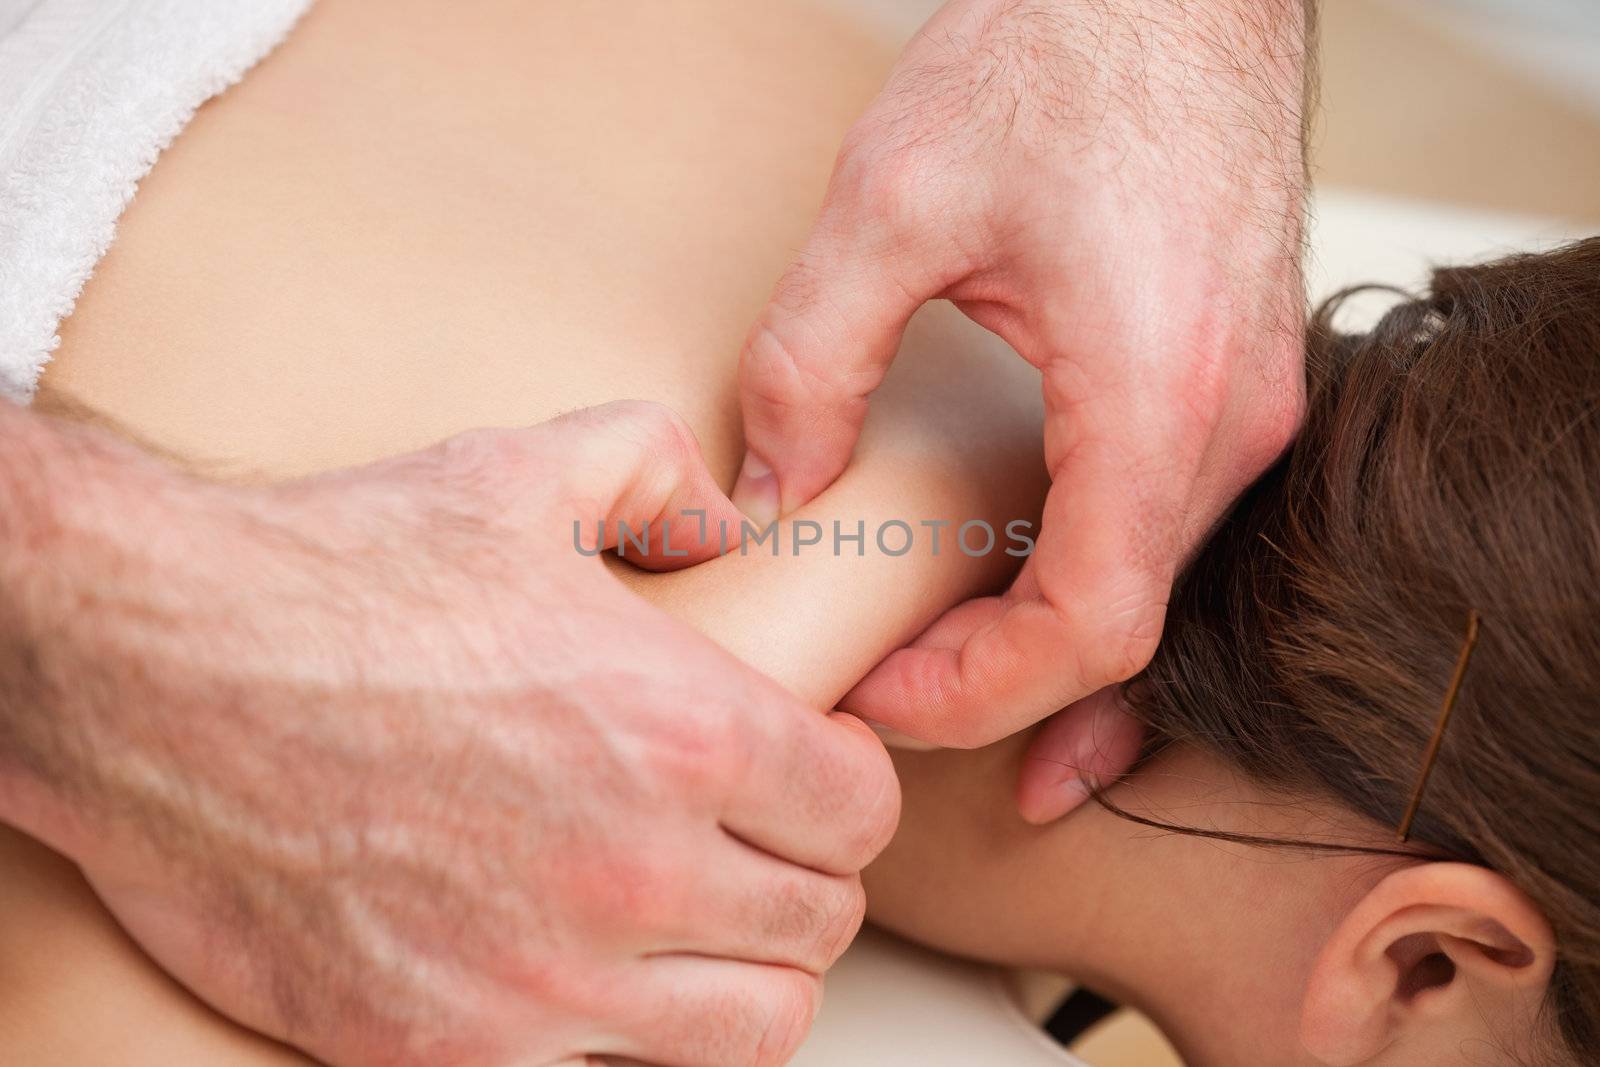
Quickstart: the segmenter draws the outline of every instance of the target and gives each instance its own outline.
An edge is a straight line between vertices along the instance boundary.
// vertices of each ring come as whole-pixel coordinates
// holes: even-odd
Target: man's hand
[[[952,0],[913,40],[878,98],[848,136],[810,240],[780,281],[743,351],[741,385],[748,453],[734,500],[758,519],[802,505],[843,470],[909,316],[928,298],[946,297],[1040,368],[1046,405],[1045,452],[1053,480],[1035,552],[1007,594],[957,606],[863,681],[841,706],[918,739],[960,747],[989,743],[1144,667],[1156,645],[1174,572],[1232,500],[1287,444],[1302,410],[1300,273],[1304,11],[1299,0]],[[1081,712],[1054,731],[1052,752],[1137,749],[1137,740],[1090,736],[1118,719]]]
[[[111,910],[163,967],[226,1014],[341,1067],[453,1063],[537,1067],[601,1059],[738,1067],[785,1062],[811,1023],[823,972],[854,936],[864,907],[857,873],[887,840],[897,815],[898,789],[882,746],[857,719],[822,715],[625,590],[573,541],[576,520],[589,551],[601,519],[610,544],[618,521],[651,526],[651,564],[690,564],[713,550],[680,521],[667,556],[660,521],[702,507],[711,521],[740,519],[704,471],[693,436],[661,407],[619,403],[525,430],[474,432],[417,455],[274,489],[221,488],[187,481],[98,436],[3,410],[6,449],[56,477],[0,470],[0,545],[0,815],[76,859]]]

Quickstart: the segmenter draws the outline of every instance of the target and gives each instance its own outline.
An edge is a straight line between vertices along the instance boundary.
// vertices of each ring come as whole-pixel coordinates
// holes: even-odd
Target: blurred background
[[[1313,147],[1314,176],[1318,183],[1366,189],[1474,207],[1592,221],[1600,215],[1600,4],[1595,0],[1335,0],[1322,4],[1322,113]]]

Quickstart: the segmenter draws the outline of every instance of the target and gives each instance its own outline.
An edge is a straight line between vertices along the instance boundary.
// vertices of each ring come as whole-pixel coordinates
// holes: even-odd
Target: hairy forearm
[[[324,509],[318,538],[293,528],[303,491],[245,489],[193,479],[106,431],[4,406],[0,415],[0,634],[0,817],[74,857],[114,826],[134,826],[157,847],[182,847],[174,836],[200,832],[231,814],[194,810],[202,799],[237,793],[244,779],[242,746],[281,743],[283,710],[313,705],[345,662],[370,596],[362,595],[363,577],[397,600],[435,594],[408,588],[403,567],[383,547],[385,496],[352,490]],[[365,526],[346,517],[340,499],[377,517]],[[383,655],[387,646],[371,639],[371,651]]]
[[[53,840],[68,832],[58,818],[66,810],[85,812],[95,807],[100,791],[94,753],[98,740],[87,717],[115,701],[114,691],[96,691],[99,680],[90,669],[93,634],[117,578],[126,580],[137,563],[122,548],[146,523],[145,515],[170,486],[160,468],[132,449],[99,432],[64,423],[6,404],[0,404],[0,818]]]
[[[1146,141],[1181,124],[1190,134],[1237,140],[1243,148],[1276,149],[1285,136],[1298,142],[1307,94],[1307,49],[1315,5],[1295,0],[1009,0],[1013,16],[1040,22],[1039,45],[1073,61],[1072,79],[1085,114],[1105,121],[1099,132]]]
[[[1312,5],[1296,0],[1057,0],[1047,5],[1071,14],[1065,29],[1075,36],[1074,60],[1080,101],[1105,147],[1139,160],[1182,171],[1203,184],[1295,189],[1303,182],[1309,35]]]
[[[1159,197],[1171,211],[1174,185],[1199,206],[1220,195],[1276,239],[1287,226],[1298,245],[1312,70],[1309,54],[1315,7],[1309,0],[974,0],[958,4],[941,46],[921,54],[906,83],[917,87],[916,105],[945,113],[952,126],[966,128],[968,147],[1010,145],[1042,153],[1068,144],[1084,170],[1129,198]]]
[[[1102,68],[1107,110],[1122,112],[1112,124],[1120,126],[1127,151],[1145,154],[1156,170],[1177,171],[1207,193],[1224,195],[1259,224],[1260,232],[1276,237],[1286,231],[1298,256],[1313,64],[1308,58],[1315,10],[1311,0],[1106,0],[1105,34],[1095,46],[1115,60]]]
[[[42,759],[38,706],[41,702],[38,660],[38,626],[33,622],[29,574],[37,572],[41,544],[48,541],[55,524],[49,512],[49,494],[43,490],[48,473],[42,451],[49,448],[47,433],[37,418],[6,402],[0,402],[0,818],[18,822],[17,778],[23,771],[37,772]]]
[[[245,562],[255,528],[244,492],[195,480],[106,431],[0,403],[0,783],[0,818],[79,860],[86,843],[131,818],[171,829],[184,825],[183,798],[163,770],[183,758],[214,768],[217,754],[193,753],[195,727],[226,709],[233,696],[226,688],[194,681],[219,677],[215,664],[244,659],[255,644],[250,622],[224,593],[246,589],[262,577],[263,567]]]
[[[58,779],[74,749],[65,726],[49,705],[62,681],[58,641],[73,628],[74,607],[85,607],[75,571],[85,555],[67,548],[74,541],[93,536],[77,523],[98,488],[96,467],[102,462],[91,441],[45,418],[8,404],[0,404],[0,780],[10,787],[1,796],[12,796],[20,778]],[[1,807],[0,813],[15,821],[21,812]]]

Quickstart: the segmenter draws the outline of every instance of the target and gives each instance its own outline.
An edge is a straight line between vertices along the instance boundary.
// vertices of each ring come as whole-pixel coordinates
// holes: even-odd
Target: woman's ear
[[[1459,1063],[1463,1043],[1481,1039],[1501,1048],[1529,1048],[1540,1024],[1540,1011],[1556,959],[1555,935],[1536,905],[1506,878],[1486,868],[1457,863],[1434,862],[1404,867],[1386,876],[1346,915],[1324,946],[1311,972],[1302,1011],[1301,1040],[1308,1052],[1331,1067],[1350,1067],[1375,1061],[1387,1048],[1404,1044],[1406,1064]]]

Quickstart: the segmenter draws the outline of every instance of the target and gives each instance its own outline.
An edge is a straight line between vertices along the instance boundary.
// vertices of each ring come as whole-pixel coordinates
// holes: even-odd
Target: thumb
[[[655,569],[671,569],[703,562],[739,543],[743,517],[718,487],[703,458],[696,437],[681,417],[665,406],[647,401],[619,401],[570,413],[544,424],[539,444],[549,462],[540,466],[554,474],[556,507],[570,530],[574,548],[588,556],[613,548],[621,558]]]
[[[808,502],[836,478],[848,462],[864,422],[869,395],[881,384],[897,351],[906,323],[920,305],[947,287],[936,274],[914,268],[887,223],[845,224],[846,209],[828,204],[803,250],[785,271],[745,342],[738,371],[747,453],[732,498],[760,526]]]

